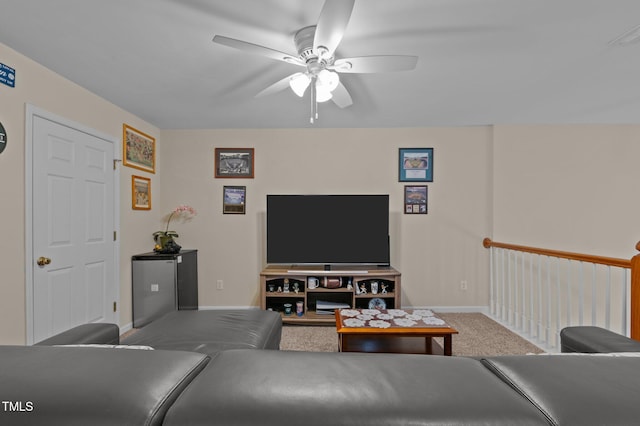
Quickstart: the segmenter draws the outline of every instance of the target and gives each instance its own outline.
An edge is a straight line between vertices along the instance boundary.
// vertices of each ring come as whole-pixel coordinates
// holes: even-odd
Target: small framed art
[[[428,187],[425,185],[406,185],[404,191],[404,214],[427,214],[428,208]]]
[[[399,148],[399,181],[404,182],[433,182],[433,148]]]
[[[215,148],[215,178],[254,178],[254,148]]]
[[[132,175],[132,209],[137,210],[151,210],[151,180],[148,178]]]
[[[130,167],[146,171],[151,173],[155,173],[155,138],[152,137],[126,124],[123,124],[123,164]]]
[[[246,200],[246,186],[224,186],[223,191],[223,214],[245,214]]]

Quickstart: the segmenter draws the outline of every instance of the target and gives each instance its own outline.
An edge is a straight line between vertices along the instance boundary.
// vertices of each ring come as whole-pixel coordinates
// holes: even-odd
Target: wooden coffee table
[[[430,310],[426,309],[409,310],[393,309],[386,310],[366,309],[337,309],[335,313],[336,327],[339,338],[339,352],[381,352],[434,354],[433,337],[443,337],[442,353],[447,356],[452,356],[452,335],[459,332],[448,325]]]

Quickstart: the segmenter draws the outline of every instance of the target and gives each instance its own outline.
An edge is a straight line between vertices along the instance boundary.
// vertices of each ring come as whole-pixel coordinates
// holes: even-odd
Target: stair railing
[[[490,249],[490,313],[492,317],[547,350],[559,350],[559,334],[562,327],[578,325],[597,325],[640,340],[640,252],[629,260],[496,242],[486,237],[483,241],[484,247]],[[636,246],[636,250],[640,251],[640,241]]]

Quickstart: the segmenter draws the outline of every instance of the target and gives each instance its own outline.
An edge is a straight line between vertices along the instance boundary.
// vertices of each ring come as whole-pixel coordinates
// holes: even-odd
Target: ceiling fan
[[[368,56],[336,59],[335,52],[342,39],[352,12],[355,0],[325,0],[317,25],[304,27],[295,33],[294,40],[298,55],[293,55],[244,41],[218,35],[213,38],[214,42],[250,53],[260,55],[304,68],[305,70],[288,76],[268,87],[255,96],[258,97],[276,93],[289,87],[301,98],[310,87],[311,99],[311,123],[318,118],[317,103],[331,100],[341,109],[353,104],[351,96],[340,80],[338,73],[375,73],[413,70],[418,60],[417,56],[396,55]]]

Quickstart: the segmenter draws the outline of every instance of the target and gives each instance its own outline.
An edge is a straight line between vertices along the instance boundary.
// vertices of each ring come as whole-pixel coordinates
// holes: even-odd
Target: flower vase
[[[172,236],[158,236],[158,244],[154,250],[159,253],[166,254],[175,254],[180,252],[181,246],[177,244],[174,240]]]

